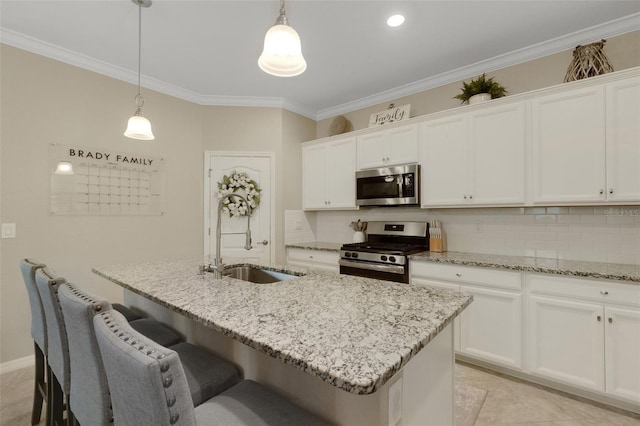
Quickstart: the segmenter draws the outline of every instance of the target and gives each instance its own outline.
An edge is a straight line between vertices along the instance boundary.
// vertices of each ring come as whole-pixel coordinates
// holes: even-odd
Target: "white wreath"
[[[218,199],[222,199],[226,195],[237,193],[243,196],[247,199],[248,204],[239,198],[235,197],[225,198],[222,211],[229,214],[229,217],[245,216],[257,208],[260,202],[260,194],[261,190],[256,182],[249,177],[247,173],[241,172],[239,173],[234,170],[230,175],[224,175],[221,180],[217,183],[219,192],[217,194]]]

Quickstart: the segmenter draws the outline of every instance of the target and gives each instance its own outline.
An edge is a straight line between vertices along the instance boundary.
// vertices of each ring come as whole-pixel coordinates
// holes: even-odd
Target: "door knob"
[[[258,242],[255,244],[268,245],[269,241],[268,243],[268,240],[263,240],[262,242]]]

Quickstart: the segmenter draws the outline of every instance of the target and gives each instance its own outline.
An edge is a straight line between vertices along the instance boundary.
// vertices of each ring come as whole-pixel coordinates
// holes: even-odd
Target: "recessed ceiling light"
[[[387,25],[391,27],[397,27],[403,24],[405,20],[405,16],[398,14],[392,16],[387,19]]]

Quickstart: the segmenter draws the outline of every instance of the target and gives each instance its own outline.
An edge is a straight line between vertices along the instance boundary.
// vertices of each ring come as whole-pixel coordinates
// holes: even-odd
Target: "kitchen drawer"
[[[618,283],[607,281],[599,281],[575,278],[568,278],[543,274],[527,274],[528,285],[531,293],[552,295],[596,301],[602,303],[612,303],[637,306],[640,306],[640,285]]]
[[[293,248],[289,248],[287,251],[287,256],[289,260],[294,261],[299,261],[333,265],[337,266],[339,261],[339,255],[337,252],[333,252],[316,250],[309,250]]]
[[[519,272],[482,268],[427,262],[414,261],[410,262],[411,276],[425,277],[459,283],[464,283],[475,284],[492,287],[511,289],[521,289],[521,273]]]

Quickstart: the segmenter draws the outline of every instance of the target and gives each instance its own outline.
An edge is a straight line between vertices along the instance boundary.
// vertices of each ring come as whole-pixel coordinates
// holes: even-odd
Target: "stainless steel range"
[[[368,242],[344,244],[341,248],[340,273],[350,275],[373,278],[404,283],[409,283],[409,255],[429,250],[429,227],[427,222],[367,222]]]

